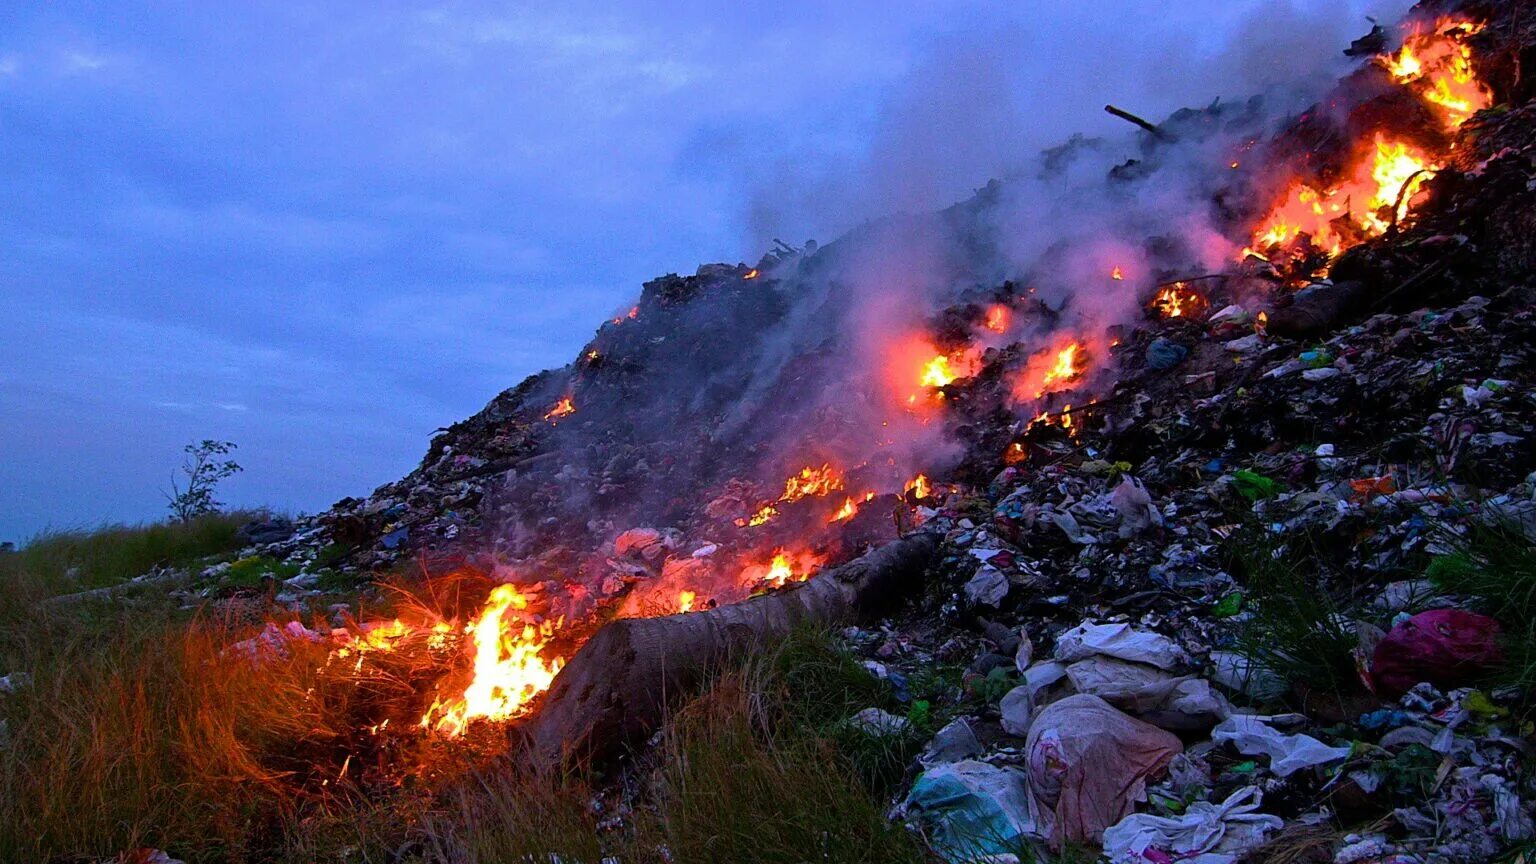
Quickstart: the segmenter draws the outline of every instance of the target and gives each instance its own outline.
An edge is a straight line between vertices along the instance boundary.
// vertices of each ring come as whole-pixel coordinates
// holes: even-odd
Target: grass
[[[809,861],[923,863],[931,860],[916,839],[885,819],[885,803],[869,782],[888,783],[889,774],[868,769],[906,761],[896,754],[907,741],[850,740],[843,718],[881,698],[880,685],[820,633],[796,635],[777,652],[722,675],[706,693],[688,703],[671,721],[624,830],[601,832],[590,786],[578,779],[542,777],[503,764],[458,789],[451,812],[431,827],[431,860],[496,861],[559,861],[596,863],[606,855],[625,862],[719,861],[788,864]],[[873,755],[882,746],[890,749],[882,758]]]
[[[0,579],[13,588],[22,585],[35,592],[54,594],[105,587],[142,574],[157,566],[173,567],[186,565],[208,556],[231,552],[240,547],[236,535],[240,526],[261,515],[250,511],[207,515],[184,523],[162,523],[138,526],[113,525],[94,530],[52,531],[37,535],[16,552],[0,555]]]
[[[1536,549],[1518,527],[1512,525],[1473,523],[1466,534],[1452,540],[1454,551],[1431,562],[1426,575],[1440,590],[1470,599],[1472,608],[1497,620],[1502,628],[1506,662],[1489,684],[1518,686],[1528,693],[1536,690]]]
[[[1241,624],[1236,636],[1236,649],[1258,668],[1274,673],[1295,687],[1342,701],[1361,689],[1353,652],[1359,641],[1348,627],[1339,602],[1330,595],[1321,568],[1322,557],[1313,550],[1279,548],[1261,527],[1253,526],[1226,545],[1235,574],[1245,582],[1250,617]]]
[[[38,605],[42,597],[119,580],[143,562],[174,564],[227,551],[233,524],[107,530],[107,536],[53,535],[5,558],[0,587],[14,602],[0,621],[0,672],[29,672],[33,684],[0,700],[8,741],[0,750],[0,861],[102,859],[145,845],[190,862],[474,862],[533,861],[594,862],[611,855],[625,862],[918,862],[931,860],[916,839],[884,818],[921,736],[870,737],[845,721],[870,705],[901,712],[889,689],[822,633],[806,633],[721,673],[711,688],[677,712],[656,747],[623,777],[538,774],[506,752],[505,735],[490,727],[473,742],[424,740],[410,728],[424,706],[412,703],[414,683],[401,673],[355,680],[325,661],[327,647],[296,648],[258,664],[225,648],[251,628],[180,608],[178,600],[148,587],[102,601]],[[387,716],[399,732],[372,737],[361,730]],[[592,807],[601,792],[605,806],[625,809],[622,821]]]

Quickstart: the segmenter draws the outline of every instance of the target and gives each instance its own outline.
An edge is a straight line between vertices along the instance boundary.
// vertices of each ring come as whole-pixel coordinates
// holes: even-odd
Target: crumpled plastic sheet
[[[1229,741],[1244,755],[1270,757],[1272,772],[1284,778],[1300,770],[1336,762],[1349,756],[1352,748],[1329,746],[1315,738],[1302,734],[1287,735],[1264,723],[1261,718],[1248,715],[1233,715],[1220,723],[1212,730],[1212,740],[1218,743]]]
[[[1104,832],[1104,855],[1114,864],[1161,864],[1178,861],[1182,864],[1233,864],[1245,852],[1263,843],[1268,833],[1282,827],[1283,821],[1275,816],[1256,812],[1263,799],[1259,787],[1247,787],[1236,791],[1220,804],[1201,801],[1191,804],[1183,815],[1171,817],[1161,817],[1149,814],[1132,814]]]
[[[919,776],[900,808],[900,813],[927,826],[930,846],[949,862],[969,862],[985,856],[1016,852],[1037,832],[1024,775],[1015,769],[1001,768],[974,759],[933,767]]]
[[[1069,663],[1100,655],[1127,661],[1148,664],[1164,670],[1172,669],[1184,659],[1183,651],[1168,637],[1149,631],[1136,630],[1128,624],[1085,624],[1062,633],[1058,638],[1055,654],[1055,659]]]

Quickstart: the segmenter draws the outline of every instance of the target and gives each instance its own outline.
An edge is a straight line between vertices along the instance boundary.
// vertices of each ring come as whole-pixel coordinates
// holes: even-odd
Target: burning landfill
[[[1258,100],[1181,111],[1138,132],[1132,159],[1114,142],[1077,138],[1043,155],[1034,173],[991,184],[941,214],[876,221],[825,247],[780,245],[752,266],[716,264],[646,282],[636,305],[605,322],[572,365],[535,375],[433,438],[421,466],[404,479],[295,524],[274,524],[251,554],[302,566],[277,597],[297,613],[326,607],[318,575],[424,571],[397,612],[374,621],[345,606],[309,622],[289,614],[238,646],[254,662],[318,644],[325,663],[364,680],[404,681],[363,718],[376,764],[387,761],[388,736],[514,739],[541,759],[600,758],[643,744],[662,717],[663,663],[717,659],[730,630],[772,640],[798,619],[830,624],[907,710],[916,673],[945,664],[964,669],[936,731],[878,710],[878,734],[930,736],[896,812],[952,862],[1015,850],[1021,842],[1100,846],[1113,862],[1266,860],[1313,837],[1312,861],[1482,861],[1535,838],[1521,688],[1485,686],[1507,643],[1499,642],[1500,606],[1423,576],[1428,565],[1493,524],[1536,534],[1536,404],[1529,389],[1536,332],[1536,81],[1536,17],[1493,1],[1431,4],[1351,45],[1355,70],[1299,114]],[[1342,641],[1347,668],[1294,677],[1314,636]],[[1289,648],[1281,608],[1325,608]],[[1285,570],[1311,587],[1287,596]]]

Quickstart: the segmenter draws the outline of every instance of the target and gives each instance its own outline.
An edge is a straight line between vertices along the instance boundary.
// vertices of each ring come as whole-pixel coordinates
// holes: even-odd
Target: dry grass
[[[616,798],[632,811],[612,824],[591,806],[598,789],[614,789],[615,777],[537,775],[505,752],[505,735],[488,727],[473,741],[426,741],[410,727],[426,689],[404,665],[355,674],[317,645],[256,663],[226,647],[249,632],[207,615],[182,612],[171,598],[151,591],[64,607],[34,602],[60,590],[57,565],[34,577],[38,560],[81,560],[62,551],[96,547],[106,561],[119,556],[83,536],[1,574],[9,601],[0,621],[0,672],[27,671],[33,685],[0,700],[8,740],[0,749],[0,861],[105,860],[133,847],[154,846],[190,862],[418,862],[593,861],[612,855],[625,862],[925,861],[918,842],[884,820],[885,803],[913,741],[873,742],[848,735],[841,721],[869,703],[894,708],[881,686],[821,635],[798,637],[780,651],[723,674],[711,691],[683,708],[643,768],[627,775]],[[433,608],[462,605],[465,586],[449,581],[447,595],[429,598]],[[393,722],[389,735],[366,732],[385,717]]]

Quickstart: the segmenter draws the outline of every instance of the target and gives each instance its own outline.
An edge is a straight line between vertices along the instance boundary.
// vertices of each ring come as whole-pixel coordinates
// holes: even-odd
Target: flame
[[[958,378],[951,369],[948,357],[941,355],[933,358],[924,365],[920,383],[925,387],[937,388],[945,386]]]
[[[560,419],[575,413],[576,409],[572,397],[564,396],[559,402],[543,415],[543,419],[547,421],[554,422]]]
[[[1191,289],[1185,282],[1177,282],[1172,285],[1164,288],[1152,300],[1152,308],[1165,318],[1179,318],[1198,314],[1206,307],[1206,300],[1202,295]]]
[[[807,466],[786,479],[783,494],[776,500],[764,505],[751,517],[734,520],[737,527],[757,527],[770,521],[780,515],[776,505],[782,503],[792,503],[808,497],[822,497],[844,488],[844,480],[840,472],[828,462],[819,467]]]
[[[548,688],[563,664],[562,658],[546,660],[540,655],[559,622],[525,623],[520,628],[506,621],[509,612],[526,610],[528,601],[513,585],[503,584],[492,590],[479,616],[463,628],[474,647],[471,680],[461,695],[447,700],[437,699],[422,718],[420,725],[451,737],[460,736],[474,719],[503,720],[514,718],[526,712],[530,701]]]
[[[736,519],[735,524],[739,527],[757,527],[766,523],[777,517],[778,511],[773,504],[766,504],[750,517],[743,519]]]
[[[786,503],[791,503],[806,497],[814,496],[821,497],[843,488],[843,479],[840,473],[829,464],[824,464],[818,468],[808,466],[786,480],[784,493],[779,500]]]
[[[754,268],[741,277],[745,280],[752,280],[759,277],[759,273],[758,269]]]
[[[692,610],[696,597],[696,592],[685,590],[679,592],[678,599],[678,611],[681,613],[686,613]]]
[[[1077,354],[1080,346],[1074,342],[1061,349],[1057,354],[1055,365],[1047,371],[1042,385],[1043,389],[1049,389],[1053,384],[1070,381],[1080,374],[1077,365]]]
[[[876,497],[874,492],[867,492],[861,502],[857,502],[851,497],[845,499],[844,503],[833,515],[829,520],[829,524],[850,519],[857,514],[860,503],[869,501]]]
[[[1388,140],[1383,133],[1375,134],[1372,145],[1354,166],[1351,179],[1325,192],[1295,180],[1253,236],[1253,247],[1244,251],[1244,259],[1258,250],[1289,246],[1304,234],[1310,237],[1311,246],[1331,258],[1366,238],[1381,235],[1389,229],[1395,208],[1398,221],[1407,215],[1424,179],[1423,173],[1439,167],[1424,151],[1405,142]],[[1348,237],[1341,233],[1340,225],[1351,226]]]
[[[1426,30],[1421,22],[1414,24],[1398,53],[1378,59],[1395,80],[1413,89],[1435,108],[1448,128],[1455,129],[1477,112],[1490,106],[1492,101],[1490,92],[1476,77],[1471,64],[1471,49],[1462,41],[1481,31],[1484,25],[1464,19],[1440,17],[1431,30]]]
[[[1005,465],[1017,465],[1026,463],[1028,460],[1028,453],[1024,445],[1019,442],[1014,442],[1005,450],[1003,458]]]
[[[599,359],[601,355],[596,349],[587,351],[586,356],[587,361],[595,361]]]
[[[778,548],[768,564],[760,564],[750,565],[743,570],[743,583],[760,588],[780,589],[792,582],[801,582],[809,580],[825,561],[825,557],[807,552],[790,553]]]
[[[923,474],[919,474],[914,478],[908,482],[904,488],[904,492],[909,494],[916,500],[921,500],[929,497],[931,492],[930,483],[927,477]]]
[[[1110,275],[1112,280],[1122,281],[1125,279],[1121,266],[1115,266],[1112,270]]]
[[[984,325],[990,332],[1001,334],[1006,333],[1009,328],[1011,320],[1011,310],[1005,305],[997,304],[990,307],[987,312]]]

